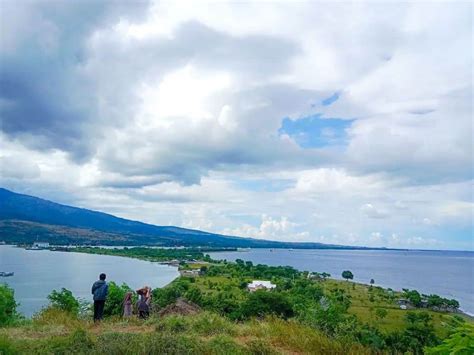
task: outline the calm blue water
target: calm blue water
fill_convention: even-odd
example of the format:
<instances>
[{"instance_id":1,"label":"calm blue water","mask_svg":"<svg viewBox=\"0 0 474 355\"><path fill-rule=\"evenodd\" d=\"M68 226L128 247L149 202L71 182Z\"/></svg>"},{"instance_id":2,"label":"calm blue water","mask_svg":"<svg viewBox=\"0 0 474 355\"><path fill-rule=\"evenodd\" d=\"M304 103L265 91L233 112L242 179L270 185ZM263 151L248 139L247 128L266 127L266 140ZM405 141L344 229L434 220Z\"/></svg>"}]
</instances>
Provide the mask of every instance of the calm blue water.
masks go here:
<instances>
[{"instance_id":1,"label":"calm blue water","mask_svg":"<svg viewBox=\"0 0 474 355\"><path fill-rule=\"evenodd\" d=\"M228 252L210 253L212 258L234 260L239 258L257 263L271 265L288 265L300 270L331 273L331 277L341 279L342 270L351 270L354 275L354 282L369 283L372 277L377 285L398 290L405 288L414 289L427 294L434 293L444 297L457 299L466 313L474 314L474 252L442 251L390 251L368 250L307 250L261 249L253 249L245 252Z\"/></svg>"},{"instance_id":2,"label":"calm blue water","mask_svg":"<svg viewBox=\"0 0 474 355\"><path fill-rule=\"evenodd\" d=\"M123 281L135 289L148 285L154 288L163 286L169 283L179 275L177 268L150 262L121 257L75 253L71 252L53 252L45 250L35 251L30 251L10 246L0 245L0 271L12 271L16 274L12 277L0 277L0 283L5 282L15 290L15 298L20 304L19 311L26 316L30 316L39 310L48 303L47 296L52 290L64 287L72 291L74 295L91 301L90 287L97 278L102 271L107 274L107 281L114 281L120 285Z\"/></svg>"}]
</instances>

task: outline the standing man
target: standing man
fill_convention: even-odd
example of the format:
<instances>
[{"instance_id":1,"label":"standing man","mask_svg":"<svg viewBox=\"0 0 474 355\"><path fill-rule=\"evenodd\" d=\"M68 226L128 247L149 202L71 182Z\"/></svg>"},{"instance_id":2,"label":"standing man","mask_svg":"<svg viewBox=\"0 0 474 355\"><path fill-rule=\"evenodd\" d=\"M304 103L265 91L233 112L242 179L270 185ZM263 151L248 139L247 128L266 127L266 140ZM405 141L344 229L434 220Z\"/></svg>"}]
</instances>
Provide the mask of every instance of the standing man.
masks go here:
<instances>
[{"instance_id":1,"label":"standing man","mask_svg":"<svg viewBox=\"0 0 474 355\"><path fill-rule=\"evenodd\" d=\"M107 274L101 273L99 277L99 280L94 283L92 287L92 291L94 303L94 322L100 321L103 317L103 313L106 299L108 292L108 286L105 280Z\"/></svg>"}]
</instances>

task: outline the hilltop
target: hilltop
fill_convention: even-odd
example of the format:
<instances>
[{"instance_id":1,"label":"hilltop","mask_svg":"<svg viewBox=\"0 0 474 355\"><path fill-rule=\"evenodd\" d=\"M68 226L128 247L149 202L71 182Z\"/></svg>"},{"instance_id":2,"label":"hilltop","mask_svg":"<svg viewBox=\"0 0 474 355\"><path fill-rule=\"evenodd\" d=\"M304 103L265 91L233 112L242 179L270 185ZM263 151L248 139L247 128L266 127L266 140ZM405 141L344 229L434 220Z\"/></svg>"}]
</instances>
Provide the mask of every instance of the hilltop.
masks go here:
<instances>
[{"instance_id":1,"label":"hilltop","mask_svg":"<svg viewBox=\"0 0 474 355\"><path fill-rule=\"evenodd\" d=\"M0 303L0 353L15 354L58 354L67 353L90 354L340 354L421 354L472 353L474 341L474 327L471 319L459 313L439 311L414 304L412 309L401 309L397 303L399 297L413 298L416 292L407 290L402 293L379 287L329 279L324 274L314 275L283 266L256 265L239 259L234 263L213 260L197 250L177 251L169 249L101 249L81 248L80 252L113 253L148 260L160 260L164 257L179 257L182 275L166 287L152 290L151 317L145 320L137 319L136 315L126 319L121 318L123 298L126 292L132 292L135 302L138 296L126 285L109 282L109 294L104 312L105 320L99 324L92 323L90 304L77 301L69 290L51 292L49 306L30 319L22 319L14 313L14 292L6 286L0 286L0 293L5 301ZM250 282L254 279L269 280L277 286L273 289L250 290ZM430 301L449 301L430 294Z\"/></svg>"}]
</instances>

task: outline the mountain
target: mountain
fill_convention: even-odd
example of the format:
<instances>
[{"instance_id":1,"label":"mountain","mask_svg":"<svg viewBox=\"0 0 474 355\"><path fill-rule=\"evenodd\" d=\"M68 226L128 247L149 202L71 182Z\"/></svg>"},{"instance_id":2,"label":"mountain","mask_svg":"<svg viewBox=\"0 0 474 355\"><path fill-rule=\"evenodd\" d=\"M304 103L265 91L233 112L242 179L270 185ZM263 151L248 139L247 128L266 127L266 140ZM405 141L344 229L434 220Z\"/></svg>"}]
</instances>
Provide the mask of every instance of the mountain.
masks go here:
<instances>
[{"instance_id":1,"label":"mountain","mask_svg":"<svg viewBox=\"0 0 474 355\"><path fill-rule=\"evenodd\" d=\"M158 226L121 218L108 214L96 211L64 205L28 195L19 194L0 187L0 240L17 243L30 243L36 240L45 241L56 244L132 245L195 246L222 247L252 247L281 248L354 248L350 247L315 243L305 243L283 242L228 236L172 226Z\"/></svg>"}]
</instances>

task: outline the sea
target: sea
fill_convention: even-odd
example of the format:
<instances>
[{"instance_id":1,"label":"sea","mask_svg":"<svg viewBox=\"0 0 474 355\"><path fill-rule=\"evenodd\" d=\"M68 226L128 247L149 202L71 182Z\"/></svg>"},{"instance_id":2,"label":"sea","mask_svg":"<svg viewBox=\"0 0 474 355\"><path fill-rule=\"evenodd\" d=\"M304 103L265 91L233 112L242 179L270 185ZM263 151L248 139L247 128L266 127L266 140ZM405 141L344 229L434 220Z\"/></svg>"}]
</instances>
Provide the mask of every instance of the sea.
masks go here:
<instances>
[{"instance_id":1,"label":"sea","mask_svg":"<svg viewBox=\"0 0 474 355\"><path fill-rule=\"evenodd\" d=\"M291 250L285 249L253 249L246 251L209 253L213 259L225 259L229 261L240 259L258 264L290 266L302 271L321 272L326 272L336 279L342 279L341 274L343 270L350 270L354 275L354 282L369 284L370 280L374 279L376 285L396 290L413 289L425 294L437 294L443 297L457 299L460 303L460 308L466 313L474 316L474 252L466 251L385 250L334 250L320 249L316 250L300 249Z\"/></svg>"},{"instance_id":2,"label":"sea","mask_svg":"<svg viewBox=\"0 0 474 355\"><path fill-rule=\"evenodd\" d=\"M429 294L433 293L444 297L457 299L460 303L463 311L474 316L474 252L454 251L378 250L334 250L320 249L316 250L260 249L251 249L246 251L209 253L212 258L232 261L241 259L259 264L291 266L301 271L328 272L332 278L341 279L342 270L350 270L354 275L354 281L368 284L372 278L376 285L397 290L404 288L415 289L422 293ZM43 250L29 250L7 245L0 245L0 271L15 272L13 277L0 277L0 283L4 282L14 289L16 301L20 304L18 310L25 316L30 317L48 304L47 295L54 289L59 290L64 287L72 291L75 296L88 301L92 300L90 290L92 284L102 272L107 273L107 280L127 284L134 289L147 285L154 288L163 287L179 276L177 268L152 262L123 257Z\"/></svg>"},{"instance_id":3,"label":"sea","mask_svg":"<svg viewBox=\"0 0 474 355\"><path fill-rule=\"evenodd\" d=\"M108 281L113 281L119 284L125 283L133 289L137 289L147 285L153 288L165 286L179 276L177 268L152 262L123 257L43 250L28 250L8 245L0 245L0 271L14 272L14 276L8 277L0 277L0 283L6 283L15 290L15 299L19 303L18 312L29 318L48 304L47 296L54 290L59 290L64 287L72 291L74 296L92 302L91 287L93 282L97 280L100 273L106 273Z\"/></svg>"}]
</instances>

